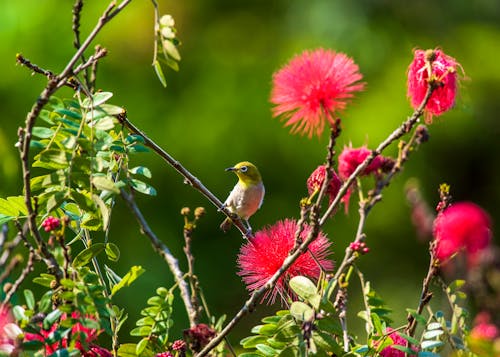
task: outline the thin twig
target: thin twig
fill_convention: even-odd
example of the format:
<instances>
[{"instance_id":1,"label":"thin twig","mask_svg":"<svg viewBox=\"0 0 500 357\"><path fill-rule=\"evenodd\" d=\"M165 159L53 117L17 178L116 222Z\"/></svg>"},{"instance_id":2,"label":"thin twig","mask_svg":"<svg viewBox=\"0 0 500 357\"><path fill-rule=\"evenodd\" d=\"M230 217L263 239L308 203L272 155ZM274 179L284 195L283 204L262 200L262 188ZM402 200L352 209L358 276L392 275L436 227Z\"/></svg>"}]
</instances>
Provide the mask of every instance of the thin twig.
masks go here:
<instances>
[{"instance_id":1,"label":"thin twig","mask_svg":"<svg viewBox=\"0 0 500 357\"><path fill-rule=\"evenodd\" d=\"M21 284L27 277L30 272L33 271L34 267L35 254L32 250L29 253L28 261L24 269L22 270L21 274L12 285L6 294L3 301L3 304L7 303L11 298L17 290Z\"/></svg>"},{"instance_id":2,"label":"thin twig","mask_svg":"<svg viewBox=\"0 0 500 357\"><path fill-rule=\"evenodd\" d=\"M0 275L0 284L2 284L5 279L9 277L9 276L12 272L23 260L22 256L18 255L15 255L9 262L2 273Z\"/></svg>"},{"instance_id":3,"label":"thin twig","mask_svg":"<svg viewBox=\"0 0 500 357\"><path fill-rule=\"evenodd\" d=\"M199 318L199 314L200 310L199 303L197 296L198 287L197 286L198 282L196 277L194 274L194 257L191 251L191 247L193 228L193 224L189 222L186 222L183 232L185 242L184 253L185 253L188 265L188 271L187 276L188 276L191 293L192 316L189 317L190 327L192 327L198 324Z\"/></svg>"},{"instance_id":4,"label":"thin twig","mask_svg":"<svg viewBox=\"0 0 500 357\"><path fill-rule=\"evenodd\" d=\"M122 190L121 191L121 195L138 222L142 233L148 237L154 249L167 263L179 287L181 297L184 303L191 326L195 324L192 319L195 315L194 308L191 302L188 285L184 279L184 273L180 270L177 259L172 254L169 249L156 235L149 226L142 213L136 204L131 195Z\"/></svg>"},{"instance_id":5,"label":"thin twig","mask_svg":"<svg viewBox=\"0 0 500 357\"><path fill-rule=\"evenodd\" d=\"M82 9L84 4L82 0L75 0L72 12L73 16L72 21L72 28L74 35L74 43L73 41L74 46L77 50L81 47L80 36L80 21ZM86 86L90 89L89 73L86 69L84 76ZM86 62L85 54L82 52L81 57L82 64Z\"/></svg>"},{"instance_id":6,"label":"thin twig","mask_svg":"<svg viewBox=\"0 0 500 357\"><path fill-rule=\"evenodd\" d=\"M422 289L418 305L416 310L417 314L421 314L425 306L428 304L432 297L432 293L430 291L430 285L434 277L438 273L439 269L435 259L433 255L434 246L431 242L430 251L431 257L427 274L423 281L422 285ZM416 329L417 324L417 320L410 314L408 314L408 324L406 330L406 334L413 337Z\"/></svg>"},{"instance_id":7,"label":"thin twig","mask_svg":"<svg viewBox=\"0 0 500 357\"><path fill-rule=\"evenodd\" d=\"M8 259L14 248L16 248L21 241L22 237L18 234L12 241L6 243L2 246L0 250L2 254L0 257L0 268L4 266L6 263Z\"/></svg>"},{"instance_id":8,"label":"thin twig","mask_svg":"<svg viewBox=\"0 0 500 357\"><path fill-rule=\"evenodd\" d=\"M240 231L244 237L250 238L251 232L249 232L239 217L235 217L212 192L205 187L202 182L184 167L180 162L175 159L152 140L142 131L129 121L125 114L118 116L118 120L132 132L137 135L141 136L144 140L145 145L152 149L154 151L180 174L184 177L185 182L200 192L204 196L220 211L224 213L227 217L231 218L234 224Z\"/></svg>"},{"instance_id":9,"label":"thin twig","mask_svg":"<svg viewBox=\"0 0 500 357\"><path fill-rule=\"evenodd\" d=\"M16 54L16 62L21 65L29 69L34 72L45 76L50 80L56 80L57 76L51 71L44 69L37 65L33 63L28 59L21 54ZM78 82L75 78L71 77L66 80L65 85L73 89L73 90L77 90L80 86Z\"/></svg>"}]
</instances>

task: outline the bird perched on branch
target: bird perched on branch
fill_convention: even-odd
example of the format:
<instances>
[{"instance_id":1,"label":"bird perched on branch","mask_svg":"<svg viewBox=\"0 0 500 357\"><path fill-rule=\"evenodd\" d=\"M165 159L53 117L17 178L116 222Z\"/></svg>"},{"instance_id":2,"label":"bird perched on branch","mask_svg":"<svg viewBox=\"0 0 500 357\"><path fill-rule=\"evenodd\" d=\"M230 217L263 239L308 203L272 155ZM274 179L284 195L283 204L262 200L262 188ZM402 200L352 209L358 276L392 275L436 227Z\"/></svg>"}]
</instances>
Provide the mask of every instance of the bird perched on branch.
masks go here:
<instances>
[{"instance_id":1,"label":"bird perched on branch","mask_svg":"<svg viewBox=\"0 0 500 357\"><path fill-rule=\"evenodd\" d=\"M233 171L238 177L238 181L224 203L224 206L232 213L239 216L246 224L248 230L251 232L251 227L248 220L260 207L263 201L265 190L260 173L256 166L247 161L243 161L232 167L226 169L226 171ZM228 216L219 227L226 233L230 228L232 224L232 220Z\"/></svg>"}]
</instances>

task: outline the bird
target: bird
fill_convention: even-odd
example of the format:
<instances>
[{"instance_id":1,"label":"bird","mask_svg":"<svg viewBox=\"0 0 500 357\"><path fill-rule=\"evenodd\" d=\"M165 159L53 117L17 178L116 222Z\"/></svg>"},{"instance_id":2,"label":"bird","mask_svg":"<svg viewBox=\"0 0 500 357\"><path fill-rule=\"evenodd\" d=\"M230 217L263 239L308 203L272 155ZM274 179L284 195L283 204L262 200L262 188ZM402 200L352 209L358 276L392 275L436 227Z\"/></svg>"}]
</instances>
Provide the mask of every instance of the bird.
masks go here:
<instances>
[{"instance_id":1,"label":"bird","mask_svg":"<svg viewBox=\"0 0 500 357\"><path fill-rule=\"evenodd\" d=\"M232 167L227 168L226 171L232 171L237 175L238 181L230 193L223 205L226 208L233 214L237 215L246 223L247 233L251 234L252 230L248 220L261 206L264 198L265 190L263 182L258 168L253 164L247 161L243 161L238 163ZM227 217L220 226L222 231L227 232L230 228L232 224L232 219Z\"/></svg>"}]
</instances>

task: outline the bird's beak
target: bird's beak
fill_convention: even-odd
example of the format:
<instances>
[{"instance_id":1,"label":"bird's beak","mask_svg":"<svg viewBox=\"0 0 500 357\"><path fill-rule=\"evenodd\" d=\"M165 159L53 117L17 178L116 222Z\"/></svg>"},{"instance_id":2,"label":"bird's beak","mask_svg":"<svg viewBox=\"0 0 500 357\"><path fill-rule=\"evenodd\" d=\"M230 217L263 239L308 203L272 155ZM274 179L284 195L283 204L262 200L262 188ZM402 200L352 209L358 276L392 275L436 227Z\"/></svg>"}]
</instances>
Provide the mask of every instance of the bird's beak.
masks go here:
<instances>
[{"instance_id":1,"label":"bird's beak","mask_svg":"<svg viewBox=\"0 0 500 357\"><path fill-rule=\"evenodd\" d=\"M234 167L228 167L230 168L226 168L225 171L234 171L238 170Z\"/></svg>"}]
</instances>

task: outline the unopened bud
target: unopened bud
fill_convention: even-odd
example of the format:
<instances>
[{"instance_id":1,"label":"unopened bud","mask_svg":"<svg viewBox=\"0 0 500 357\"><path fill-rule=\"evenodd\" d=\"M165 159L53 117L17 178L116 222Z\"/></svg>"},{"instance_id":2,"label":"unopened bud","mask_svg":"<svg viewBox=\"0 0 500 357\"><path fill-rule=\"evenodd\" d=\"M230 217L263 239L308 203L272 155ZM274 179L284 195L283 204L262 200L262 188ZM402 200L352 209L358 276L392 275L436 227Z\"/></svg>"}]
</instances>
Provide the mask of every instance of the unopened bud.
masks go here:
<instances>
[{"instance_id":1,"label":"unopened bud","mask_svg":"<svg viewBox=\"0 0 500 357\"><path fill-rule=\"evenodd\" d=\"M4 284L3 289L4 293L7 293L12 287L12 283L8 282Z\"/></svg>"},{"instance_id":2,"label":"unopened bud","mask_svg":"<svg viewBox=\"0 0 500 357\"><path fill-rule=\"evenodd\" d=\"M190 208L188 207L183 207L181 210L181 215L186 216L190 214Z\"/></svg>"},{"instance_id":3,"label":"unopened bud","mask_svg":"<svg viewBox=\"0 0 500 357\"><path fill-rule=\"evenodd\" d=\"M195 218L198 219L204 216L206 212L205 208L203 207L197 207L194 212Z\"/></svg>"}]
</instances>

